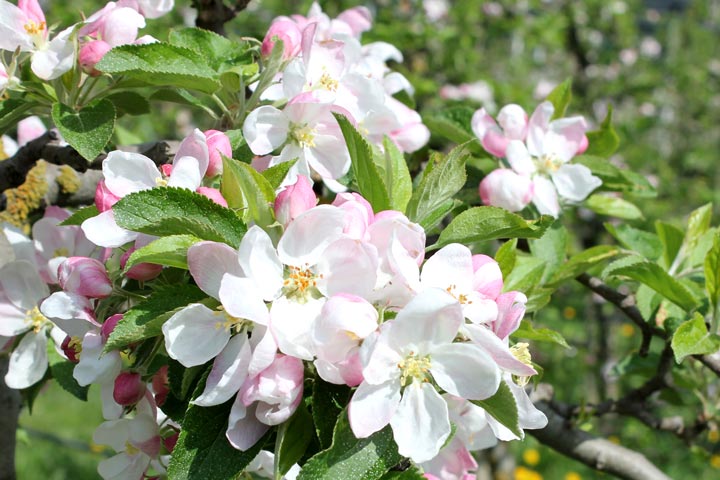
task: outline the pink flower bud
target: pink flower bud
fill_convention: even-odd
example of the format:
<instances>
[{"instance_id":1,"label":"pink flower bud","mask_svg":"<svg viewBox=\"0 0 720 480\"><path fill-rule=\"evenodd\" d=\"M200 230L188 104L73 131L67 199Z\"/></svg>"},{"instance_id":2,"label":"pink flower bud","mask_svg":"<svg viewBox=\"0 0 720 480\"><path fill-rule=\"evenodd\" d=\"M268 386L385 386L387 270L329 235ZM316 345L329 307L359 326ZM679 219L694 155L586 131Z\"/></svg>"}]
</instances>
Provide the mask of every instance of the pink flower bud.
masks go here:
<instances>
[{"instance_id":1,"label":"pink flower bud","mask_svg":"<svg viewBox=\"0 0 720 480\"><path fill-rule=\"evenodd\" d=\"M173 166L172 164L164 164L159 167L161 171L164 176L168 177L171 175Z\"/></svg>"},{"instance_id":2,"label":"pink flower bud","mask_svg":"<svg viewBox=\"0 0 720 480\"><path fill-rule=\"evenodd\" d=\"M214 202L224 207L228 207L227 201L225 200L220 191L214 188L208 187L199 187L196 192L210 199Z\"/></svg>"},{"instance_id":3,"label":"pink flower bud","mask_svg":"<svg viewBox=\"0 0 720 480\"><path fill-rule=\"evenodd\" d=\"M118 405L127 406L133 405L140 401L144 395L146 390L146 384L143 382L139 373L127 372L121 372L116 378L114 383L113 398Z\"/></svg>"},{"instance_id":4,"label":"pink flower bud","mask_svg":"<svg viewBox=\"0 0 720 480\"><path fill-rule=\"evenodd\" d=\"M229 139L225 133L215 130L208 130L204 132L206 139L209 155L209 164L205 175L208 177L212 177L222 173L223 171L222 155L231 158L232 156L232 148Z\"/></svg>"},{"instance_id":5,"label":"pink flower bud","mask_svg":"<svg viewBox=\"0 0 720 480\"><path fill-rule=\"evenodd\" d=\"M277 195L274 206L276 219L286 227L291 221L304 212L312 208L316 205L318 200L312 188L312 183L304 175L298 175L295 184L289 186Z\"/></svg>"},{"instance_id":6,"label":"pink flower bud","mask_svg":"<svg viewBox=\"0 0 720 480\"><path fill-rule=\"evenodd\" d=\"M58 277L61 288L67 292L81 295L92 298L104 298L108 296L112 293L112 284L102 263L95 259L87 257L70 257L62 263L58 269Z\"/></svg>"},{"instance_id":7,"label":"pink flower bud","mask_svg":"<svg viewBox=\"0 0 720 480\"><path fill-rule=\"evenodd\" d=\"M175 433L163 439L163 444L168 452L171 453L174 449L174 448L177 443L179 436L179 432L175 432Z\"/></svg>"},{"instance_id":8,"label":"pink flower bud","mask_svg":"<svg viewBox=\"0 0 720 480\"><path fill-rule=\"evenodd\" d=\"M98 184L96 189L95 196L95 204L97 208L100 212L104 212L110 209L120 198L113 194L107 187L104 180L101 180Z\"/></svg>"},{"instance_id":9,"label":"pink flower bud","mask_svg":"<svg viewBox=\"0 0 720 480\"><path fill-rule=\"evenodd\" d=\"M164 365L158 370L152 378L152 387L156 404L161 407L165 402L170 391L169 387L168 366Z\"/></svg>"},{"instance_id":10,"label":"pink flower bud","mask_svg":"<svg viewBox=\"0 0 720 480\"><path fill-rule=\"evenodd\" d=\"M282 40L283 44L283 59L288 59L296 56L300 51L302 40L302 35L296 23L292 21L283 19L284 20L278 20L272 23L262 43L261 52L263 56L268 56L272 51L277 39Z\"/></svg>"},{"instance_id":11,"label":"pink flower bud","mask_svg":"<svg viewBox=\"0 0 720 480\"><path fill-rule=\"evenodd\" d=\"M583 154L587 149L589 145L589 141L586 135L583 135L580 141L579 147L578 148L576 154L579 155Z\"/></svg>"},{"instance_id":12,"label":"pink flower bud","mask_svg":"<svg viewBox=\"0 0 720 480\"><path fill-rule=\"evenodd\" d=\"M156 278L161 273L163 268L162 265L147 263L139 263L130 268L125 274L128 278L140 281L147 281ZM138 247L132 247L123 254L120 260L120 267L124 269L130 256Z\"/></svg>"},{"instance_id":13,"label":"pink flower bud","mask_svg":"<svg viewBox=\"0 0 720 480\"><path fill-rule=\"evenodd\" d=\"M95 66L111 48L109 44L101 40L94 40L86 43L81 47L78 56L78 61L84 72L85 72L92 76L97 76L101 75L101 72L95 69Z\"/></svg>"},{"instance_id":14,"label":"pink flower bud","mask_svg":"<svg viewBox=\"0 0 720 480\"><path fill-rule=\"evenodd\" d=\"M103 343L106 343L110 335L120 320L123 318L123 314L114 314L106 319L101 328L101 336Z\"/></svg>"},{"instance_id":15,"label":"pink flower bud","mask_svg":"<svg viewBox=\"0 0 720 480\"><path fill-rule=\"evenodd\" d=\"M70 335L66 336L61 345L61 348L66 357L73 363L78 363L80 359L81 346L81 342L76 338L68 336Z\"/></svg>"}]
</instances>

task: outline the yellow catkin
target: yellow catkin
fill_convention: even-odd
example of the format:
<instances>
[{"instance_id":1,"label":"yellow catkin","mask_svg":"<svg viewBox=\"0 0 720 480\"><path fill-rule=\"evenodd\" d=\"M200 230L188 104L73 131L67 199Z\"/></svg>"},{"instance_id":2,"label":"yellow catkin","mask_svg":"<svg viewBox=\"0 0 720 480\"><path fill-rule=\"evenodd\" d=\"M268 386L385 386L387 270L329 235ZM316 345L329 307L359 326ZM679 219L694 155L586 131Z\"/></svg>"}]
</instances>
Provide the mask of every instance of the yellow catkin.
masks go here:
<instances>
[{"instance_id":1,"label":"yellow catkin","mask_svg":"<svg viewBox=\"0 0 720 480\"><path fill-rule=\"evenodd\" d=\"M7 203L6 210L0 213L0 222L8 222L21 228L29 235L30 227L28 221L28 216L34 211L38 209L42 206L44 196L47 192L48 188L46 177L47 163L41 160L29 171L26 177L25 183L14 189L10 189L5 191Z\"/></svg>"},{"instance_id":2,"label":"yellow catkin","mask_svg":"<svg viewBox=\"0 0 720 480\"><path fill-rule=\"evenodd\" d=\"M540 460L540 456L539 452L535 449L526 449L522 455L523 461L527 464L531 466L536 466Z\"/></svg>"},{"instance_id":3,"label":"yellow catkin","mask_svg":"<svg viewBox=\"0 0 720 480\"><path fill-rule=\"evenodd\" d=\"M59 167L60 174L56 177L56 182L59 186L62 193L71 194L77 192L80 187L81 182L77 174L73 168L67 165L63 165Z\"/></svg>"}]
</instances>

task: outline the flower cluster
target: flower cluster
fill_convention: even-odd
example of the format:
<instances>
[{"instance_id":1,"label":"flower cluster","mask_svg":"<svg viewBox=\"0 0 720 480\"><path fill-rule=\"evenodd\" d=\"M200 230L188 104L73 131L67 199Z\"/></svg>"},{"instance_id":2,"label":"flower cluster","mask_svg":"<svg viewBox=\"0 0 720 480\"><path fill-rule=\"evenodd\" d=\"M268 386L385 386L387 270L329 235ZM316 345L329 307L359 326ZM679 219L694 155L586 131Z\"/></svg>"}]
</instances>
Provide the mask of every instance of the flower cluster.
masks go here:
<instances>
[{"instance_id":1,"label":"flower cluster","mask_svg":"<svg viewBox=\"0 0 720 480\"><path fill-rule=\"evenodd\" d=\"M19 0L17 7L6 0L0 0L0 50L26 52L30 53L32 72L42 80L53 80L72 69L77 62L89 72L93 71L94 65L114 46L132 43L148 43L156 40L148 36L137 38L138 29L145 27L145 18L156 18L169 12L173 8L174 0L122 0L118 2L110 2L101 10L90 16L85 22L68 27L49 40L50 30L43 11L37 0ZM0 92L5 88L13 77L15 69L23 60L22 56L17 63L13 62L12 68L9 72L4 66L0 67ZM74 42L74 33L79 26L78 36L81 40L81 47L77 60Z\"/></svg>"},{"instance_id":2,"label":"flower cluster","mask_svg":"<svg viewBox=\"0 0 720 480\"><path fill-rule=\"evenodd\" d=\"M298 159L289 178L293 182L297 174L308 176L317 175L333 190L341 192L345 188L336 181L350 169L350 158L340 129L332 114L344 114L372 142L381 146L384 136L388 136L403 152L414 152L429 140L429 131L422 123L420 115L392 96L403 90L413 93L412 86L402 74L390 70L387 61L402 61L402 54L393 46L384 42L360 44L361 34L372 26L371 14L365 7L356 7L343 12L335 19L330 19L315 2L306 16L278 17L272 24L262 44L263 54L269 55L277 42L282 40L284 65L272 86L263 92L261 98L285 105L282 109L269 105L261 106L248 114L243 126L243 132L251 151L257 155L275 154L264 159L263 164L272 166L289 160Z\"/></svg>"},{"instance_id":3,"label":"flower cluster","mask_svg":"<svg viewBox=\"0 0 720 480\"><path fill-rule=\"evenodd\" d=\"M540 213L558 217L561 209L561 200L567 202L581 202L594 190L601 185L601 180L592 174L589 168L583 165L570 163L573 157L584 152L588 146L588 140L585 135L586 125L584 118L579 116L566 118L553 119L554 109L552 102L545 101L536 108L529 120L523 108L514 104L507 105L499 111L497 122L483 109L476 111L472 119L472 129L481 142L486 151L499 158L504 158L508 166L493 171L484 178L479 187L480 196L485 204L501 207L511 211L520 211L532 202Z\"/></svg>"}]
</instances>

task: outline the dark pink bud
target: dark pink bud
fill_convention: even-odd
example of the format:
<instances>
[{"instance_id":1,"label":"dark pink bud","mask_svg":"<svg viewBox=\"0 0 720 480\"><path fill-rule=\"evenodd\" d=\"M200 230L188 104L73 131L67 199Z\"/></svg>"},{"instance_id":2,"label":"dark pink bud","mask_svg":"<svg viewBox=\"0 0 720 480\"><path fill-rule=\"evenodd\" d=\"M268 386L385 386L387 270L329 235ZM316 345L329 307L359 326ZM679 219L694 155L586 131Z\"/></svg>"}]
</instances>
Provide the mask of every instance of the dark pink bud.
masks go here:
<instances>
[{"instance_id":1,"label":"dark pink bud","mask_svg":"<svg viewBox=\"0 0 720 480\"><path fill-rule=\"evenodd\" d=\"M92 298L104 298L108 296L112 293L113 286L108 276L104 265L99 261L95 259L87 257L69 257L58 267L58 278L61 288L67 292L76 294Z\"/></svg>"},{"instance_id":2,"label":"dark pink bud","mask_svg":"<svg viewBox=\"0 0 720 480\"><path fill-rule=\"evenodd\" d=\"M583 136L580 141L576 154L579 155L583 154L587 149L589 145L589 141L586 135L583 135Z\"/></svg>"},{"instance_id":3,"label":"dark pink bud","mask_svg":"<svg viewBox=\"0 0 720 480\"><path fill-rule=\"evenodd\" d=\"M152 387L155 394L155 401L158 406L162 406L165 402L169 393L168 365L163 365L152 378Z\"/></svg>"},{"instance_id":4,"label":"dark pink bud","mask_svg":"<svg viewBox=\"0 0 720 480\"><path fill-rule=\"evenodd\" d=\"M61 345L61 348L66 357L73 363L79 363L80 355L82 348L81 340L75 337L66 336Z\"/></svg>"},{"instance_id":5,"label":"dark pink bud","mask_svg":"<svg viewBox=\"0 0 720 480\"><path fill-rule=\"evenodd\" d=\"M163 439L163 443L166 449L171 454L174 448L177 443L179 436L179 432L176 432L170 436Z\"/></svg>"},{"instance_id":6,"label":"dark pink bud","mask_svg":"<svg viewBox=\"0 0 720 480\"><path fill-rule=\"evenodd\" d=\"M101 336L103 343L106 343L110 335L119 321L123 318L123 314L114 314L106 319L101 328Z\"/></svg>"},{"instance_id":7,"label":"dark pink bud","mask_svg":"<svg viewBox=\"0 0 720 480\"><path fill-rule=\"evenodd\" d=\"M144 396L146 389L146 384L143 382L139 373L127 372L121 372L116 378L114 383L113 398L118 405L127 406L134 405Z\"/></svg>"},{"instance_id":8,"label":"dark pink bud","mask_svg":"<svg viewBox=\"0 0 720 480\"><path fill-rule=\"evenodd\" d=\"M161 273L163 268L162 265L154 264L145 262L137 264L130 268L125 274L128 278L140 281L148 281L157 277ZM138 248L132 247L123 254L120 260L120 265L121 269L124 269L131 254Z\"/></svg>"},{"instance_id":9,"label":"dark pink bud","mask_svg":"<svg viewBox=\"0 0 720 480\"><path fill-rule=\"evenodd\" d=\"M104 180L101 180L98 184L96 189L95 196L95 204L97 208L100 212L104 212L110 209L120 198L113 194L107 187Z\"/></svg>"},{"instance_id":10,"label":"dark pink bud","mask_svg":"<svg viewBox=\"0 0 720 480\"><path fill-rule=\"evenodd\" d=\"M208 177L212 177L222 173L223 171L222 155L231 158L232 156L232 149L230 141L225 133L215 130L208 130L204 132L206 139L209 155L209 164L205 175Z\"/></svg>"},{"instance_id":11,"label":"dark pink bud","mask_svg":"<svg viewBox=\"0 0 720 480\"><path fill-rule=\"evenodd\" d=\"M161 171L164 176L168 177L171 175L173 166L171 165L173 164L164 164L160 166Z\"/></svg>"},{"instance_id":12,"label":"dark pink bud","mask_svg":"<svg viewBox=\"0 0 720 480\"><path fill-rule=\"evenodd\" d=\"M92 76L97 76L101 75L101 72L95 69L95 66L112 47L104 41L100 40L93 40L84 44L80 49L78 56L79 63L84 72Z\"/></svg>"}]
</instances>

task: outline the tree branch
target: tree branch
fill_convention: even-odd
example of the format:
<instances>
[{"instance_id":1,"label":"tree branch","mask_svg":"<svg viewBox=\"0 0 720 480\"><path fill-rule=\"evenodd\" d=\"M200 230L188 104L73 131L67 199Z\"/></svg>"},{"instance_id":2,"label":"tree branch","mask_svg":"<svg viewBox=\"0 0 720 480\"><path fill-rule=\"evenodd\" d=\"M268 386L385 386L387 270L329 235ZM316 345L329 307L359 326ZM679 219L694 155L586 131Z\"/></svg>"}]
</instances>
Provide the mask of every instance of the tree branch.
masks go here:
<instances>
[{"instance_id":1,"label":"tree branch","mask_svg":"<svg viewBox=\"0 0 720 480\"><path fill-rule=\"evenodd\" d=\"M9 361L9 355L0 355L0 480L15 480L15 457L16 433L21 404L21 400L19 392L8 387L3 380L8 369Z\"/></svg>"},{"instance_id":2,"label":"tree branch","mask_svg":"<svg viewBox=\"0 0 720 480\"><path fill-rule=\"evenodd\" d=\"M609 473L628 480L669 480L670 478L661 471L642 454L575 428L567 419L553 408L549 398L542 400L534 400L535 406L545 414L548 419L548 424L544 429L527 431L542 443L552 448L562 454L579 461L597 470Z\"/></svg>"}]
</instances>

